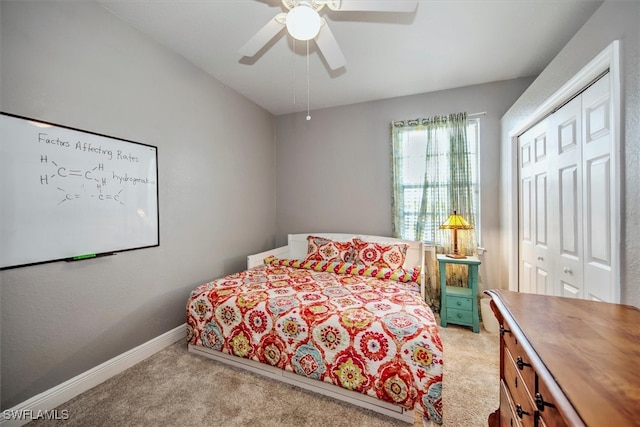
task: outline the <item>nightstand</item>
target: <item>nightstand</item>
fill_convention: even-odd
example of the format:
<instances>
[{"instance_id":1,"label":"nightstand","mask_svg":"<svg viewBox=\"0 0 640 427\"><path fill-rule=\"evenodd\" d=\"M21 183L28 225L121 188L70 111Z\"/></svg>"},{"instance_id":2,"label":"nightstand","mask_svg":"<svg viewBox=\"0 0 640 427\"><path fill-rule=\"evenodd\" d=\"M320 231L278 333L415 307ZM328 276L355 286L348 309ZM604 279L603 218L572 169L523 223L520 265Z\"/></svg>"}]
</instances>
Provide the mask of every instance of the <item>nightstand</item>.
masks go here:
<instances>
[{"instance_id":1,"label":"nightstand","mask_svg":"<svg viewBox=\"0 0 640 427\"><path fill-rule=\"evenodd\" d=\"M470 326L473 328L473 332L479 333L478 296L478 268L481 263L477 257L471 256L459 259L448 257L439 253L437 257L439 265L441 296L441 306L440 310L441 322L441 326L446 327L448 323ZM446 281L446 264L468 265L468 282L466 287L451 286L447 286Z\"/></svg>"}]
</instances>

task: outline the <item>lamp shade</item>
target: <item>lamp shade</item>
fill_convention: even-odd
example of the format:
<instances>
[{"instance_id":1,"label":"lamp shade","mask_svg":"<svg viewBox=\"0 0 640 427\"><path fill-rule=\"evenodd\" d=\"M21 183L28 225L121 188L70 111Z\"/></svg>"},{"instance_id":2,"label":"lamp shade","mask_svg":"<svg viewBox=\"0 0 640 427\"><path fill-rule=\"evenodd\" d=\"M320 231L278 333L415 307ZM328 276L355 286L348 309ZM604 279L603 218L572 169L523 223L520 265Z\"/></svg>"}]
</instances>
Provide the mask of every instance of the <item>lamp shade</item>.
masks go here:
<instances>
[{"instance_id":1,"label":"lamp shade","mask_svg":"<svg viewBox=\"0 0 640 427\"><path fill-rule=\"evenodd\" d=\"M455 258L466 258L466 256L459 253L458 248L458 244L457 231L462 229L466 230L474 228L461 216L460 217L454 209L454 213L448 217L446 221L440 226L440 229L453 229L453 234L454 252L451 254L447 254L448 257Z\"/></svg>"},{"instance_id":2,"label":"lamp shade","mask_svg":"<svg viewBox=\"0 0 640 427\"><path fill-rule=\"evenodd\" d=\"M440 229L470 229L474 228L460 215L459 216L454 209L454 213L450 215L444 223L440 225Z\"/></svg>"},{"instance_id":3,"label":"lamp shade","mask_svg":"<svg viewBox=\"0 0 640 427\"><path fill-rule=\"evenodd\" d=\"M322 23L319 14L311 7L305 4L299 4L288 12L286 18L286 26L288 31L291 36L298 40L305 41L314 38L319 32Z\"/></svg>"}]
</instances>

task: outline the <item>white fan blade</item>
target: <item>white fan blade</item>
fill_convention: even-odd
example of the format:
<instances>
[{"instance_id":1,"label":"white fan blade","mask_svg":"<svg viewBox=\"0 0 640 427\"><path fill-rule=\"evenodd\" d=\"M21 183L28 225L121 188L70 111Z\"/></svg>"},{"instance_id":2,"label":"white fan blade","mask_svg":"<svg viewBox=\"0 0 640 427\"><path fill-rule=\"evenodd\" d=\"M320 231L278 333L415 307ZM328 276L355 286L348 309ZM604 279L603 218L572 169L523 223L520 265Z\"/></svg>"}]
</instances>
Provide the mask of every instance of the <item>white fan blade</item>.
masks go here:
<instances>
[{"instance_id":1,"label":"white fan blade","mask_svg":"<svg viewBox=\"0 0 640 427\"><path fill-rule=\"evenodd\" d=\"M323 18L321 28L318 34L315 38L316 43L318 47L330 68L334 70L346 65L346 61L343 54L328 25Z\"/></svg>"},{"instance_id":2,"label":"white fan blade","mask_svg":"<svg viewBox=\"0 0 640 427\"><path fill-rule=\"evenodd\" d=\"M281 31L285 28L286 17L286 13L280 13L271 20L250 39L239 51L241 55L249 57L253 56Z\"/></svg>"},{"instance_id":3,"label":"white fan blade","mask_svg":"<svg viewBox=\"0 0 640 427\"><path fill-rule=\"evenodd\" d=\"M379 0L331 0L326 3L330 9L336 11L361 11L384 12L412 12L417 8L418 1L392 0L387 1Z\"/></svg>"}]
</instances>

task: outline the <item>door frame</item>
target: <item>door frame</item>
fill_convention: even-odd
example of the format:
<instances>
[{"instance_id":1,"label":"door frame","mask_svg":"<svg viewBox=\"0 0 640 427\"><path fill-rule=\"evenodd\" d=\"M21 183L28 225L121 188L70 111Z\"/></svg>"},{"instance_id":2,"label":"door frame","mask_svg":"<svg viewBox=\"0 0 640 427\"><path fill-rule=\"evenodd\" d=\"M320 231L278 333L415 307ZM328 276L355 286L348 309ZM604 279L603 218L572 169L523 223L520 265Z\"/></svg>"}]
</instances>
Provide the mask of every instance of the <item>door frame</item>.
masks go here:
<instances>
[{"instance_id":1,"label":"door frame","mask_svg":"<svg viewBox=\"0 0 640 427\"><path fill-rule=\"evenodd\" d=\"M563 105L608 69L611 79L611 95L613 122L613 138L612 163L615 169L614 176L615 188L612 201L617 208L619 213L613 217L615 235L620 237L621 229L622 208L621 197L621 169L623 165L621 160L621 92L620 69L620 41L616 39L543 103L519 125L509 131L508 137L510 142L504 157L506 164L507 175L511 178L507 190L513 203L505 211L507 215L506 222L507 228L506 257L508 268L508 280L509 290L518 291L519 275L519 218L518 214L519 204L519 175L518 136ZM616 245L612 245L612 258L615 262L614 281L616 285L614 302L620 303L620 258L622 238Z\"/></svg>"}]
</instances>

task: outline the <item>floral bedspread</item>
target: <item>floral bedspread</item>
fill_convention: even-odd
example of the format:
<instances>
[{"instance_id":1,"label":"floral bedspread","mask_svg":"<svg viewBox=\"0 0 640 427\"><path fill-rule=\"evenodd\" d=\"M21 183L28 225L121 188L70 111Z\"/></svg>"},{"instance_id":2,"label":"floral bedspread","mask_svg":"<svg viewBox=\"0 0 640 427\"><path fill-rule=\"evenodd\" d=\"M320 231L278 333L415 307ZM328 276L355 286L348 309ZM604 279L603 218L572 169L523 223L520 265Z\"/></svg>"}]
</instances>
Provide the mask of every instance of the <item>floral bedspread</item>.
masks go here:
<instances>
[{"instance_id":1,"label":"floral bedspread","mask_svg":"<svg viewBox=\"0 0 640 427\"><path fill-rule=\"evenodd\" d=\"M345 275L329 272L275 265L263 265L198 286L192 291L186 305L189 343L250 359L390 402L418 411L438 424L442 424L442 397L443 348L433 313L421 298L418 284L356 275Z\"/></svg>"}]
</instances>

